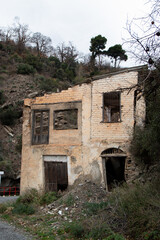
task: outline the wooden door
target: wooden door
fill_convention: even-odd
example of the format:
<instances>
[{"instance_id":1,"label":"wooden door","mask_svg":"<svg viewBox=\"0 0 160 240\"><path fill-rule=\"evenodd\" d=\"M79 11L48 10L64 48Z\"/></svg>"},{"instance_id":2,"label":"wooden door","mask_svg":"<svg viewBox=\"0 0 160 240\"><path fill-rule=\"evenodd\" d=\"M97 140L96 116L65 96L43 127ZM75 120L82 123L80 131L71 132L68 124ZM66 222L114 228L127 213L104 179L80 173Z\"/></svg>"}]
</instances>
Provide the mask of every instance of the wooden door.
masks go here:
<instances>
[{"instance_id":1,"label":"wooden door","mask_svg":"<svg viewBox=\"0 0 160 240\"><path fill-rule=\"evenodd\" d=\"M50 162L44 161L45 173L45 190L46 192L51 191L58 191L60 186L66 185L67 187L68 183L68 175L67 166L67 162Z\"/></svg>"}]
</instances>

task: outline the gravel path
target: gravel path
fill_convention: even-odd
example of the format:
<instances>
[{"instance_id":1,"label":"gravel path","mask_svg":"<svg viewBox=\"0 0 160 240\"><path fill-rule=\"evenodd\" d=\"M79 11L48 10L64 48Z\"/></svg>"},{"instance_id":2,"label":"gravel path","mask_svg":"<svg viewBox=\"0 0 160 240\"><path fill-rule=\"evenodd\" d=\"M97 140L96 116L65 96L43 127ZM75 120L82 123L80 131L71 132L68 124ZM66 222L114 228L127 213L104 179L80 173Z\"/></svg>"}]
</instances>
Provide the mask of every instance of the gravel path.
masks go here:
<instances>
[{"instance_id":1,"label":"gravel path","mask_svg":"<svg viewBox=\"0 0 160 240\"><path fill-rule=\"evenodd\" d=\"M6 196L4 197L0 196L0 203L3 203L12 201L16 201L16 199L20 196Z\"/></svg>"},{"instance_id":2,"label":"gravel path","mask_svg":"<svg viewBox=\"0 0 160 240\"><path fill-rule=\"evenodd\" d=\"M0 221L0 240L32 240L33 238L26 233L25 233L22 231L18 229L12 225L9 224L1 220ZM13 201L17 201L15 200L19 197L18 196L2 197L0 195L0 203L10 202Z\"/></svg>"},{"instance_id":3,"label":"gravel path","mask_svg":"<svg viewBox=\"0 0 160 240\"><path fill-rule=\"evenodd\" d=\"M24 233L20 230L11 225L10 225L7 223L0 220L0 240L32 240L33 238L28 235L28 236L26 235L28 234Z\"/></svg>"}]
</instances>

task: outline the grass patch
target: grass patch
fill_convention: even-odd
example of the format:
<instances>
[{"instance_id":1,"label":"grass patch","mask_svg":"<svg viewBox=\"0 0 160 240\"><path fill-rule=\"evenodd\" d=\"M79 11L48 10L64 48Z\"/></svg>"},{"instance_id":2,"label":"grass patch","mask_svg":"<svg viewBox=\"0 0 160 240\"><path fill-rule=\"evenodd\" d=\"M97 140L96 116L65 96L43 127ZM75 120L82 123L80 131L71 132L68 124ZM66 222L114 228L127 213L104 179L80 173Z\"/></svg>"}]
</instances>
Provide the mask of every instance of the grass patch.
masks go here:
<instances>
[{"instance_id":1,"label":"grass patch","mask_svg":"<svg viewBox=\"0 0 160 240\"><path fill-rule=\"evenodd\" d=\"M88 202L84 204L84 212L88 215L92 215L96 214L101 210L105 208L108 204L107 202L95 203L90 203Z\"/></svg>"},{"instance_id":2,"label":"grass patch","mask_svg":"<svg viewBox=\"0 0 160 240\"><path fill-rule=\"evenodd\" d=\"M55 192L49 192L41 196L40 201L40 205L50 204L51 203L57 200L58 198L57 193Z\"/></svg>"},{"instance_id":3,"label":"grass patch","mask_svg":"<svg viewBox=\"0 0 160 240\"><path fill-rule=\"evenodd\" d=\"M2 214L7 210L7 206L4 204L0 204L0 214Z\"/></svg>"},{"instance_id":4,"label":"grass patch","mask_svg":"<svg viewBox=\"0 0 160 240\"><path fill-rule=\"evenodd\" d=\"M35 207L31 206L33 205L27 204L19 203L21 204L15 204L13 209L12 212L13 214L26 215L30 215L34 214L36 210L35 211Z\"/></svg>"},{"instance_id":5,"label":"grass patch","mask_svg":"<svg viewBox=\"0 0 160 240\"><path fill-rule=\"evenodd\" d=\"M33 204L38 206L42 205L49 204L57 200L58 198L58 196L56 192L52 192L44 193L39 192L35 189L30 189L27 191L21 196L17 199L17 203L29 204Z\"/></svg>"},{"instance_id":6,"label":"grass patch","mask_svg":"<svg viewBox=\"0 0 160 240\"><path fill-rule=\"evenodd\" d=\"M82 224L81 223L73 222L72 223L68 223L64 225L64 230L66 233L70 233L71 236L75 238L82 238L84 236L85 230Z\"/></svg>"},{"instance_id":7,"label":"grass patch","mask_svg":"<svg viewBox=\"0 0 160 240\"><path fill-rule=\"evenodd\" d=\"M67 206L68 206L68 207L73 205L75 201L75 197L74 199L73 195L69 194L66 199L65 199L63 203Z\"/></svg>"},{"instance_id":8,"label":"grass patch","mask_svg":"<svg viewBox=\"0 0 160 240\"><path fill-rule=\"evenodd\" d=\"M160 235L160 195L160 191L159 180L157 179L151 183L147 183L144 185L136 185L131 187L117 188L110 198L110 205L115 213L116 216L122 218L124 222L126 222L125 232L134 239L145 239L143 233L153 231Z\"/></svg>"}]
</instances>

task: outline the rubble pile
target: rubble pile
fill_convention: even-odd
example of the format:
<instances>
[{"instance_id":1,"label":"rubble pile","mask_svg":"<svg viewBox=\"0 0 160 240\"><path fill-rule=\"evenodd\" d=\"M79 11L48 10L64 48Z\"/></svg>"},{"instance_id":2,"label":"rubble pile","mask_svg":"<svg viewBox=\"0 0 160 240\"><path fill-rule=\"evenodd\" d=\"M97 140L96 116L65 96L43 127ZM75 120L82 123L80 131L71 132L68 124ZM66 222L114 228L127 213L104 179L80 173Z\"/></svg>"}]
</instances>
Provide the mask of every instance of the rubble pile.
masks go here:
<instances>
[{"instance_id":1,"label":"rubble pile","mask_svg":"<svg viewBox=\"0 0 160 240\"><path fill-rule=\"evenodd\" d=\"M80 184L70 191L65 192L61 198L54 202L44 207L42 210L45 214L53 214L56 218L58 221L63 220L71 222L74 220L78 221L81 217L86 216L85 209L85 204L90 203L99 203L107 201L108 195L110 193L108 193L101 187L89 181L82 184Z\"/></svg>"}]
</instances>

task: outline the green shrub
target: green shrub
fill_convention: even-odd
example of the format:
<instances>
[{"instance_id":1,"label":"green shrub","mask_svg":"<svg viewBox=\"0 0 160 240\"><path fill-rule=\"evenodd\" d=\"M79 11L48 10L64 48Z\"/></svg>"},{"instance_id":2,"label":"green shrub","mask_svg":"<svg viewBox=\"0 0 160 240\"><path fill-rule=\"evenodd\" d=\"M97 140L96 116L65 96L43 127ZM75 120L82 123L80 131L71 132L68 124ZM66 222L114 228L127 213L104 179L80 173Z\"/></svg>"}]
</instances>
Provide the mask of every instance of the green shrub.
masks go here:
<instances>
[{"instance_id":1,"label":"green shrub","mask_svg":"<svg viewBox=\"0 0 160 240\"><path fill-rule=\"evenodd\" d=\"M31 215L35 213L35 209L32 205L28 204L20 203L19 204L15 204L13 209L12 212L13 214L26 215Z\"/></svg>"},{"instance_id":2,"label":"green shrub","mask_svg":"<svg viewBox=\"0 0 160 240\"><path fill-rule=\"evenodd\" d=\"M11 107L9 107L6 109L1 109L0 112L0 120L3 125L7 125L9 126L14 125L15 121L19 116L19 112L17 111L15 107L9 106Z\"/></svg>"},{"instance_id":3,"label":"green shrub","mask_svg":"<svg viewBox=\"0 0 160 240\"><path fill-rule=\"evenodd\" d=\"M159 178L153 180L155 181L148 183L144 185L137 185L130 187L117 188L112 194L109 199L109 203L114 210L114 214L123 222L127 222L127 229L125 229L126 234L128 234L131 238L136 239L143 239L142 235L146 232L159 229L160 209L160 191Z\"/></svg>"},{"instance_id":4,"label":"green shrub","mask_svg":"<svg viewBox=\"0 0 160 240\"><path fill-rule=\"evenodd\" d=\"M131 143L130 149L131 153L134 157L138 165L139 164L146 164L151 165L155 163L155 162L159 162L160 158L160 126L159 122L160 116L160 88L156 90L156 94L157 95L153 94L149 97L146 97L146 104L147 108L146 115L146 124L144 128L136 127L133 136Z\"/></svg>"},{"instance_id":5,"label":"green shrub","mask_svg":"<svg viewBox=\"0 0 160 240\"><path fill-rule=\"evenodd\" d=\"M84 228L81 224L76 222L71 222L73 223L69 223L65 225L64 230L68 233L69 233L75 238L79 238L83 237L84 233Z\"/></svg>"},{"instance_id":6,"label":"green shrub","mask_svg":"<svg viewBox=\"0 0 160 240\"><path fill-rule=\"evenodd\" d=\"M104 239L102 240L125 240L125 238L121 235L117 233L112 233L111 235Z\"/></svg>"},{"instance_id":7,"label":"green shrub","mask_svg":"<svg viewBox=\"0 0 160 240\"><path fill-rule=\"evenodd\" d=\"M11 57L12 60L13 58L16 62L21 63L22 62L22 58L20 57L21 56L16 53L14 53Z\"/></svg>"},{"instance_id":8,"label":"green shrub","mask_svg":"<svg viewBox=\"0 0 160 240\"><path fill-rule=\"evenodd\" d=\"M0 204L0 214L4 213L7 209L7 206L4 204Z\"/></svg>"},{"instance_id":9,"label":"green shrub","mask_svg":"<svg viewBox=\"0 0 160 240\"><path fill-rule=\"evenodd\" d=\"M36 56L32 54L28 53L25 57L24 60L26 63L27 64L31 65L32 67L38 71L41 71L43 66L42 61L41 63L41 58L38 56Z\"/></svg>"},{"instance_id":10,"label":"green shrub","mask_svg":"<svg viewBox=\"0 0 160 240\"><path fill-rule=\"evenodd\" d=\"M20 74L34 74L35 73L35 69L33 68L34 67L28 64L20 63L17 68L17 73Z\"/></svg>"},{"instance_id":11,"label":"green shrub","mask_svg":"<svg viewBox=\"0 0 160 240\"><path fill-rule=\"evenodd\" d=\"M145 232L144 235L144 239L147 240L159 240L160 238L160 230L154 230L156 231Z\"/></svg>"},{"instance_id":12,"label":"green shrub","mask_svg":"<svg viewBox=\"0 0 160 240\"><path fill-rule=\"evenodd\" d=\"M2 90L0 90L0 105L1 105L5 102L5 98L4 94Z\"/></svg>"},{"instance_id":13,"label":"green shrub","mask_svg":"<svg viewBox=\"0 0 160 240\"><path fill-rule=\"evenodd\" d=\"M57 194L56 192L49 192L44 194L43 194L40 199L40 203L41 205L48 204L49 204L57 200L58 199Z\"/></svg>"},{"instance_id":14,"label":"green shrub","mask_svg":"<svg viewBox=\"0 0 160 240\"><path fill-rule=\"evenodd\" d=\"M58 199L57 195L58 194L54 192L42 193L37 190L33 188L34 189L30 189L26 191L23 195L18 198L16 202L18 203L29 204L34 204L38 206L39 205L49 204Z\"/></svg>"},{"instance_id":15,"label":"green shrub","mask_svg":"<svg viewBox=\"0 0 160 240\"><path fill-rule=\"evenodd\" d=\"M47 78L41 78L43 79L39 82L39 86L42 91L51 92L55 92L58 86L58 83L56 79L49 78L45 79Z\"/></svg>"},{"instance_id":16,"label":"green shrub","mask_svg":"<svg viewBox=\"0 0 160 240\"><path fill-rule=\"evenodd\" d=\"M31 204L31 203L34 204L32 203L37 204L39 204L41 194L40 196L40 194L37 190L33 188L34 189L30 189L28 190L22 195L17 199L16 203Z\"/></svg>"},{"instance_id":17,"label":"green shrub","mask_svg":"<svg viewBox=\"0 0 160 240\"><path fill-rule=\"evenodd\" d=\"M90 203L88 202L84 204L85 213L88 215L92 215L97 214L99 210L103 209L109 204L107 202L95 203Z\"/></svg>"},{"instance_id":18,"label":"green shrub","mask_svg":"<svg viewBox=\"0 0 160 240\"><path fill-rule=\"evenodd\" d=\"M89 239L93 239L97 240L100 239L104 239L105 236L109 234L110 230L109 231L108 225L107 227L105 223L104 225L96 226L90 230L90 232L86 234Z\"/></svg>"}]
</instances>

